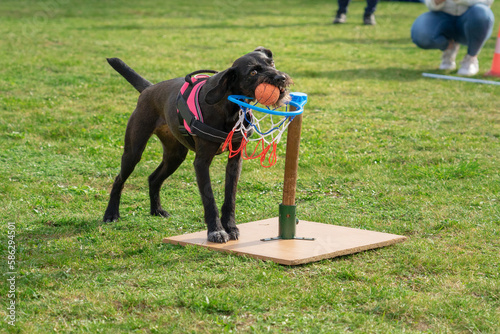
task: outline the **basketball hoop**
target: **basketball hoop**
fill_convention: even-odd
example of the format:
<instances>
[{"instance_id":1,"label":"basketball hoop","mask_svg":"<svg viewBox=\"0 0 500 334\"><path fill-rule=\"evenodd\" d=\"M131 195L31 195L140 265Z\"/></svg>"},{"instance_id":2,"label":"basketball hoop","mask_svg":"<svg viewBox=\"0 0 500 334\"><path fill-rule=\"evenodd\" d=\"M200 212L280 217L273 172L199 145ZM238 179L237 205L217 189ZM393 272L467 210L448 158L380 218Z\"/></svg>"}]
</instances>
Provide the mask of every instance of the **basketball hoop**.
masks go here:
<instances>
[{"instance_id":1,"label":"basketball hoop","mask_svg":"<svg viewBox=\"0 0 500 334\"><path fill-rule=\"evenodd\" d=\"M267 107L260 107L256 101L253 105L247 102L253 99L251 98L239 95L232 95L228 97L228 100L240 106L239 116L238 120L232 130L229 134L223 146L223 150L228 149L230 158L241 152L242 156L245 160L254 159L259 159L262 166L266 168L273 166L276 162L277 158L277 145L280 141L284 132L293 120L295 116L302 114L304 104L301 99L301 93L291 93L292 100L286 104L274 109ZM234 134L239 132L243 136L240 146L236 148L232 146L232 138ZM250 155L246 145L250 142L257 142L254 148ZM253 133L253 136L247 136L247 133Z\"/></svg>"}]
</instances>

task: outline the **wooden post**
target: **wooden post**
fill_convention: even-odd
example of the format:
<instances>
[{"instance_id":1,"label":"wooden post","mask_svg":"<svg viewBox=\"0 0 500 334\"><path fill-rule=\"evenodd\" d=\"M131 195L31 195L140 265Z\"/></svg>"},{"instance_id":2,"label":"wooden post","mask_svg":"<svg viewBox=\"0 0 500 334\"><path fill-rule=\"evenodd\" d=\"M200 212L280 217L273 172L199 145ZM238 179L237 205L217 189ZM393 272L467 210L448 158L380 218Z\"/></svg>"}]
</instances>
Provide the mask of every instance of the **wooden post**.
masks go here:
<instances>
[{"instance_id":1,"label":"wooden post","mask_svg":"<svg viewBox=\"0 0 500 334\"><path fill-rule=\"evenodd\" d=\"M282 205L295 205L296 187L298 172L299 149L302 119L302 114L295 116L295 117L288 127L286 151L285 170L284 176L283 195ZM295 108L291 105L292 112Z\"/></svg>"},{"instance_id":2,"label":"wooden post","mask_svg":"<svg viewBox=\"0 0 500 334\"><path fill-rule=\"evenodd\" d=\"M294 118L288 127L285 164L283 192L283 200L279 207L279 238L284 239L295 239L296 227L297 220L296 215L295 197L296 195L296 186L298 174L298 159L302 118L302 114L301 114L294 117ZM290 107L291 111L295 111L296 109L292 104Z\"/></svg>"}]
</instances>

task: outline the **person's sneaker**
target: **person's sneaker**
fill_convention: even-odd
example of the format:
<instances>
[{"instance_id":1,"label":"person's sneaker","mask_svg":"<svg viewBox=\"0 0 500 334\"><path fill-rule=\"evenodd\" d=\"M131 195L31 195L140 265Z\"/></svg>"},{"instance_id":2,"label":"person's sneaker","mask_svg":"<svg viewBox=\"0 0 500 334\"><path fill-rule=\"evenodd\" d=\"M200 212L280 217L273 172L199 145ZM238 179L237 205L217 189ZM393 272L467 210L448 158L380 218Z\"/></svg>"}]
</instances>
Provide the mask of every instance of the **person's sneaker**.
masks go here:
<instances>
[{"instance_id":1,"label":"person's sneaker","mask_svg":"<svg viewBox=\"0 0 500 334\"><path fill-rule=\"evenodd\" d=\"M456 64L455 60L460 47L460 43L454 43L452 48L449 48L444 51L443 52L442 57L442 61L439 67L440 70L453 70L456 68Z\"/></svg>"},{"instance_id":2,"label":"person's sneaker","mask_svg":"<svg viewBox=\"0 0 500 334\"><path fill-rule=\"evenodd\" d=\"M338 14L337 14L333 22L333 24L342 24L346 22L346 14L342 13Z\"/></svg>"},{"instance_id":3,"label":"person's sneaker","mask_svg":"<svg viewBox=\"0 0 500 334\"><path fill-rule=\"evenodd\" d=\"M462 61L460 62L461 66L457 73L458 75L471 76L475 75L479 72L479 68L477 56L474 56L466 55Z\"/></svg>"},{"instance_id":4,"label":"person's sneaker","mask_svg":"<svg viewBox=\"0 0 500 334\"><path fill-rule=\"evenodd\" d=\"M370 14L372 15L366 16L363 17L363 21L364 25L376 25L376 22L374 14Z\"/></svg>"}]
</instances>

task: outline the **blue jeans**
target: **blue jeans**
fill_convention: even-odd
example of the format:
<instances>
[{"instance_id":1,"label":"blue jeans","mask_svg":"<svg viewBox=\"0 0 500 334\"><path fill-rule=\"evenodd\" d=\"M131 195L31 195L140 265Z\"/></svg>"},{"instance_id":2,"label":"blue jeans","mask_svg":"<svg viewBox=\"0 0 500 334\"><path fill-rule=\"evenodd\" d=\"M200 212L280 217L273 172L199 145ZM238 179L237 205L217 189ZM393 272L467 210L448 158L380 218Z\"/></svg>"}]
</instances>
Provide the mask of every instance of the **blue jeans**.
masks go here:
<instances>
[{"instance_id":1,"label":"blue jeans","mask_svg":"<svg viewBox=\"0 0 500 334\"><path fill-rule=\"evenodd\" d=\"M465 13L460 16L455 16L439 11L429 11L419 16L414 22L411 28L411 37L413 42L419 47L425 49L438 49L443 51L448 47L450 39L468 47L467 53L471 56L476 56L480 51L486 41L491 35L494 22L494 16L490 8L482 4L477 4L470 7Z\"/></svg>"},{"instance_id":2,"label":"blue jeans","mask_svg":"<svg viewBox=\"0 0 500 334\"><path fill-rule=\"evenodd\" d=\"M364 17L370 16L370 15L374 13L379 0L367 0L367 7L365 8ZM347 12L347 8L350 2L350 0L338 0L338 8L337 15L342 14L346 14Z\"/></svg>"}]
</instances>

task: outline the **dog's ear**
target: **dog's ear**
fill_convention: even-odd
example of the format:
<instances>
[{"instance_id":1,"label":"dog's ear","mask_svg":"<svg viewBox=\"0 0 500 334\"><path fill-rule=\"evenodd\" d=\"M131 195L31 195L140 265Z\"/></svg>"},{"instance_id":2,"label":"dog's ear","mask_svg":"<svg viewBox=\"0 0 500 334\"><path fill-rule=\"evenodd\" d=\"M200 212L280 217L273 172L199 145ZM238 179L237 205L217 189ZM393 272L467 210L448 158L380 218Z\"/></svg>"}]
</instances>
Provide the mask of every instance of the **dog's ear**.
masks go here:
<instances>
[{"instance_id":1,"label":"dog's ear","mask_svg":"<svg viewBox=\"0 0 500 334\"><path fill-rule=\"evenodd\" d=\"M267 55L267 57L272 59L273 58L273 54L271 50L268 49L261 46L259 47L258 47L253 51L262 52Z\"/></svg>"},{"instance_id":2,"label":"dog's ear","mask_svg":"<svg viewBox=\"0 0 500 334\"><path fill-rule=\"evenodd\" d=\"M234 81L236 77L236 71L234 67L230 68L217 74L218 79L217 84L208 91L205 97L205 102L209 104L209 105L213 105L217 103L224 98L231 85Z\"/></svg>"}]
</instances>

